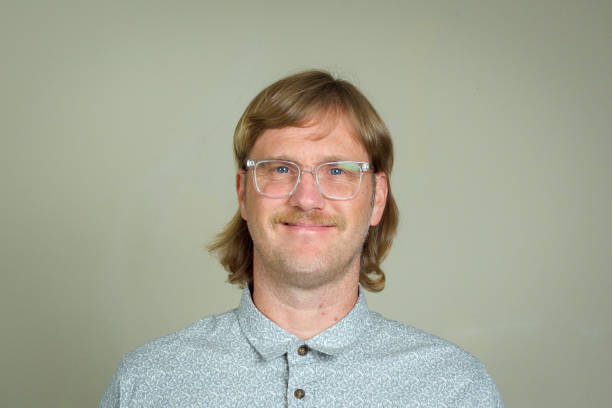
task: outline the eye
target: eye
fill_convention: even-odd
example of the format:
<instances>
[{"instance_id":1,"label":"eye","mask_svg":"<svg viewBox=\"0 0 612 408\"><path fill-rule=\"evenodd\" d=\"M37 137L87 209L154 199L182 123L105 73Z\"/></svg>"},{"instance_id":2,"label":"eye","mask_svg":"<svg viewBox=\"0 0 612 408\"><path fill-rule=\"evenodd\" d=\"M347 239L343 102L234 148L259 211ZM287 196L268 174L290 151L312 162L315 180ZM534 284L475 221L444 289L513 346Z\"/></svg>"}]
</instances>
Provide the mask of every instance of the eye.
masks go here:
<instances>
[{"instance_id":1,"label":"eye","mask_svg":"<svg viewBox=\"0 0 612 408\"><path fill-rule=\"evenodd\" d=\"M330 174L333 175L341 175L343 174L343 170L339 168L334 168L330 169Z\"/></svg>"},{"instance_id":2,"label":"eye","mask_svg":"<svg viewBox=\"0 0 612 408\"><path fill-rule=\"evenodd\" d=\"M289 173L289 168L286 166L279 166L277 167L276 168L276 172L282 174Z\"/></svg>"}]
</instances>

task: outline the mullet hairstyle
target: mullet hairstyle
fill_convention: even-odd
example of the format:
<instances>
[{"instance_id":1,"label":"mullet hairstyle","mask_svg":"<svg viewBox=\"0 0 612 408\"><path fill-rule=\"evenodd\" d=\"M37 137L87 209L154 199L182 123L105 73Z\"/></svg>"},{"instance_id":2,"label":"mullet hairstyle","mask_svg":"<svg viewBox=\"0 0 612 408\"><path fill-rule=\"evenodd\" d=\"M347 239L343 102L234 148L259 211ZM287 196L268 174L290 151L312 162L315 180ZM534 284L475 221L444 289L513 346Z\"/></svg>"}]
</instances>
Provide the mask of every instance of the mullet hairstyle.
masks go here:
<instances>
[{"instance_id":1,"label":"mullet hairstyle","mask_svg":"<svg viewBox=\"0 0 612 408\"><path fill-rule=\"evenodd\" d=\"M393 164L393 147L389 132L384 123L366 97L351 83L333 77L326 71L310 70L286 77L272 84L263 90L251 101L237 124L234 135L234 158L239 169L246 169L246 160L256 140L265 130L308 125L314 114L332 109L348 115L367 152L374 172L385 172L389 179ZM232 219L208 246L209 251L218 253L219 261L229 273L228 282L243 287L253 281L253 256L254 246L245 221L238 210ZM380 224L370 227L362 249L359 281L364 288L373 292L379 292L385 288L385 275L380 265L388 253L397 228L399 212L389 185L385 209Z\"/></svg>"}]
</instances>

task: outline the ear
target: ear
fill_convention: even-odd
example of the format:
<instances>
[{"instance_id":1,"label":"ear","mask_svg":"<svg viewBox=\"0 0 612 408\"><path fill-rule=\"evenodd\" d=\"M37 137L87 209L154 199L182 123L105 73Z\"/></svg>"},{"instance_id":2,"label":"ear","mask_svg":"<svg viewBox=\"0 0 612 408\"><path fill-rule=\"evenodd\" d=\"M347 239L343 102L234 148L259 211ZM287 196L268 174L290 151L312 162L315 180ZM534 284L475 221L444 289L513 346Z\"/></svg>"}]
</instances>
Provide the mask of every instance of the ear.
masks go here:
<instances>
[{"instance_id":1,"label":"ear","mask_svg":"<svg viewBox=\"0 0 612 408\"><path fill-rule=\"evenodd\" d=\"M376 226L381 221L386 205L387 196L388 192L388 178L384 172L379 172L375 174L376 181L374 203L370 220L370 226Z\"/></svg>"},{"instance_id":2,"label":"ear","mask_svg":"<svg viewBox=\"0 0 612 408\"><path fill-rule=\"evenodd\" d=\"M246 177L246 172L244 169L240 169L236 175L236 189L238 202L242 218L246 221L246 212L245 199L246 193L245 189L246 187L245 183Z\"/></svg>"}]
</instances>

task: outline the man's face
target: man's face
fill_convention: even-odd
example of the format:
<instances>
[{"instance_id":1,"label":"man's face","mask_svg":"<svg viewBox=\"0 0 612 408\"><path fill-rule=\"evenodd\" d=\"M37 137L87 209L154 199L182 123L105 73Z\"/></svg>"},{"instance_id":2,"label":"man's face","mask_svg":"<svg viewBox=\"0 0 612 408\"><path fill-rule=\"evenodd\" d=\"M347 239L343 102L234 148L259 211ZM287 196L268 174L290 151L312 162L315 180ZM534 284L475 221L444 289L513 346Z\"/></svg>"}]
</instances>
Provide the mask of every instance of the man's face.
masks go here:
<instances>
[{"instance_id":1,"label":"man's face","mask_svg":"<svg viewBox=\"0 0 612 408\"><path fill-rule=\"evenodd\" d=\"M387 195L387 182L385 173L376 173L376 194L373 202L374 184L370 173L364 174L359 192L355 198L344 201L328 199L319 192L314 177L311 173L304 173L298 186L291 196L280 198L265 197L258 193L253 182L253 169L238 172L236 185L242 218L246 220L254 245L254 269L255 277L262 274L280 284L305 288L314 288L339 279L349 273L358 273L361 249L370 225L377 225L382 216ZM265 130L256 141L250 153L249 160L280 159L293 161L303 169L312 169L322 162L347 160L368 162L368 156L350 121L344 114L328 112L314 117L307 127L291 127Z\"/></svg>"}]
</instances>

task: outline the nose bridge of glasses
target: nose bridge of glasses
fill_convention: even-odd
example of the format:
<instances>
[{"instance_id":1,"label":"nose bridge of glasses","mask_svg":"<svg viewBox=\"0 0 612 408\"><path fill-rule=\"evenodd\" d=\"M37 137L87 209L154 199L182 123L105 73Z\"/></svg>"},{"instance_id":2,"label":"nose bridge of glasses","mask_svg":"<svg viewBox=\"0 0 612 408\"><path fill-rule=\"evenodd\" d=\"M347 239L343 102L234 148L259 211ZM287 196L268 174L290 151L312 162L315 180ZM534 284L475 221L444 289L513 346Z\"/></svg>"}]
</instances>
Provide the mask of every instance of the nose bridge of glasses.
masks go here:
<instances>
[{"instance_id":1,"label":"nose bridge of glasses","mask_svg":"<svg viewBox=\"0 0 612 408\"><path fill-rule=\"evenodd\" d=\"M313 183L317 185L318 188L318 178L316 174L316 169L312 168L309 169L300 169L299 176L298 180L297 181L298 184L303 184L304 180L304 176L303 178L304 173L309 173L311 174Z\"/></svg>"},{"instance_id":2,"label":"nose bridge of glasses","mask_svg":"<svg viewBox=\"0 0 612 408\"><path fill-rule=\"evenodd\" d=\"M300 169L294 188L290 194L291 198L290 197L291 202L303 208L322 208L325 196L318 182L318 179L316 175L316 171L313 167L309 169ZM303 177L305 173L310 173L312 179L308 180L308 177Z\"/></svg>"}]
</instances>

